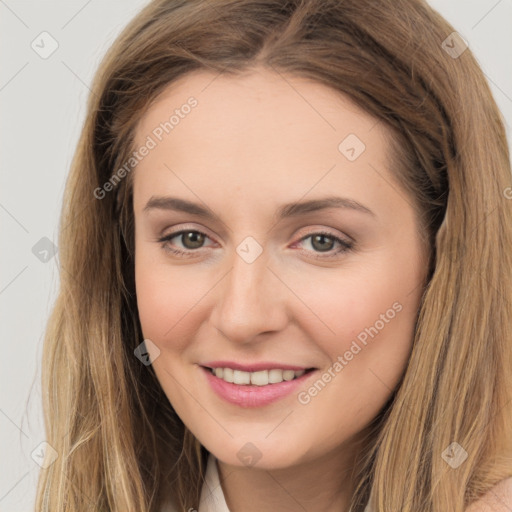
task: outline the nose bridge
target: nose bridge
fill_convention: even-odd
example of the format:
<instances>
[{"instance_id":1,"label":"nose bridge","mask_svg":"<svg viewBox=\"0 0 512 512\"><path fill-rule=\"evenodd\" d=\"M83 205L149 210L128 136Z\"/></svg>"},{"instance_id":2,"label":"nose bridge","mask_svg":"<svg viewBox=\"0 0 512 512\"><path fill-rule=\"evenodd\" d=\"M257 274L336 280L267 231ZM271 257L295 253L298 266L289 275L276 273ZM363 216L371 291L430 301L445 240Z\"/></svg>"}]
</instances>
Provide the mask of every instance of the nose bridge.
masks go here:
<instances>
[{"instance_id":1,"label":"nose bridge","mask_svg":"<svg viewBox=\"0 0 512 512\"><path fill-rule=\"evenodd\" d=\"M212 317L215 327L231 340L241 342L249 341L260 333L278 330L283 327L286 317L285 299L279 286L279 282L267 266L268 262L265 252L252 261L244 253L243 249L247 248L242 242L233 256L231 269L223 280L220 290L218 300L215 305Z\"/></svg>"}]
</instances>

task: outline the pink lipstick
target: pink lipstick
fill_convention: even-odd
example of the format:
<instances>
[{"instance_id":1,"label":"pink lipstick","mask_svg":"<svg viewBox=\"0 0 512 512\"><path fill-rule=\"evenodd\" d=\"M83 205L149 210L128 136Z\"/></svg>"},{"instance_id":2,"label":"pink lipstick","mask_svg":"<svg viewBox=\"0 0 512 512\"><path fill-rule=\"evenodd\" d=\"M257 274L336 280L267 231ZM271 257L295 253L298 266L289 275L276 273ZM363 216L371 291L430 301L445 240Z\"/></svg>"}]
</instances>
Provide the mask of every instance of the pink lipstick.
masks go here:
<instances>
[{"instance_id":1,"label":"pink lipstick","mask_svg":"<svg viewBox=\"0 0 512 512\"><path fill-rule=\"evenodd\" d=\"M243 365L238 363L223 361L215 361L200 366L201 370L212 390L225 401L244 408L261 407L273 403L290 395L304 384L305 380L309 378L316 369L277 363L260 363Z\"/></svg>"}]
</instances>

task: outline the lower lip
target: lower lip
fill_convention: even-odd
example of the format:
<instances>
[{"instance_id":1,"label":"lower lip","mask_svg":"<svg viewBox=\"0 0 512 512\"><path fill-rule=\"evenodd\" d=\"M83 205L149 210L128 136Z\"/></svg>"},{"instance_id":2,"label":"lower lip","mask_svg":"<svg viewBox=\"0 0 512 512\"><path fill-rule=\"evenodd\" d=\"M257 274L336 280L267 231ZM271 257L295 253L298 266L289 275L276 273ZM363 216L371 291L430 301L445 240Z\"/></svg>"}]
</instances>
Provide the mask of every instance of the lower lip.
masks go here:
<instances>
[{"instance_id":1,"label":"lower lip","mask_svg":"<svg viewBox=\"0 0 512 512\"><path fill-rule=\"evenodd\" d=\"M233 383L229 383L224 380L213 375L209 368L201 367L206 376L208 382L215 393L228 402L245 408L260 407L270 404L290 395L300 387L315 371L310 371L301 376L290 381L284 381L279 383L262 386L250 385L238 385Z\"/></svg>"}]
</instances>

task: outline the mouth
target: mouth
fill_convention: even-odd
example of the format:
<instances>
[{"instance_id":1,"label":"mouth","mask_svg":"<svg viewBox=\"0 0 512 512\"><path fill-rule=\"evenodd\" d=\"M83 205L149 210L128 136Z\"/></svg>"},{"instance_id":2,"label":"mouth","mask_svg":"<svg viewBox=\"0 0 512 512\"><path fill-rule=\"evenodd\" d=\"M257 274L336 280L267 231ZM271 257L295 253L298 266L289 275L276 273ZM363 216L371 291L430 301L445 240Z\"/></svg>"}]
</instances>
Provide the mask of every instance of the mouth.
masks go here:
<instances>
[{"instance_id":1,"label":"mouth","mask_svg":"<svg viewBox=\"0 0 512 512\"><path fill-rule=\"evenodd\" d=\"M278 368L265 369L256 371L245 371L228 367L203 367L207 370L210 371L212 375L228 383L243 386L266 386L278 384L295 380L315 370L315 368L309 368L297 370Z\"/></svg>"},{"instance_id":2,"label":"mouth","mask_svg":"<svg viewBox=\"0 0 512 512\"><path fill-rule=\"evenodd\" d=\"M235 363L219 362L206 365L199 365L200 369L205 376L206 382L214 393L224 401L239 407L246 408L263 407L282 399L293 396L318 369L293 366L261 363L257 365L243 366Z\"/></svg>"}]
</instances>

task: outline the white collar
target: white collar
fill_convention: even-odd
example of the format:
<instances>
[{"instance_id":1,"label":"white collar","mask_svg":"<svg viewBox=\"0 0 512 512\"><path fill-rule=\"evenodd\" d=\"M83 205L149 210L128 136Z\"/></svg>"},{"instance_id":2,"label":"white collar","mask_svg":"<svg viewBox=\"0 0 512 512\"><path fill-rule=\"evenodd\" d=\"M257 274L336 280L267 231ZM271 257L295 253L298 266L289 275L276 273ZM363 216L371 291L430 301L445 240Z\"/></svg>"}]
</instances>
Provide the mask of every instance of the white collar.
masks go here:
<instances>
[{"instance_id":1,"label":"white collar","mask_svg":"<svg viewBox=\"0 0 512 512\"><path fill-rule=\"evenodd\" d=\"M222 488L220 482L216 459L213 454L209 453L205 477L205 481L202 488L198 512L230 512L227 506Z\"/></svg>"}]
</instances>

